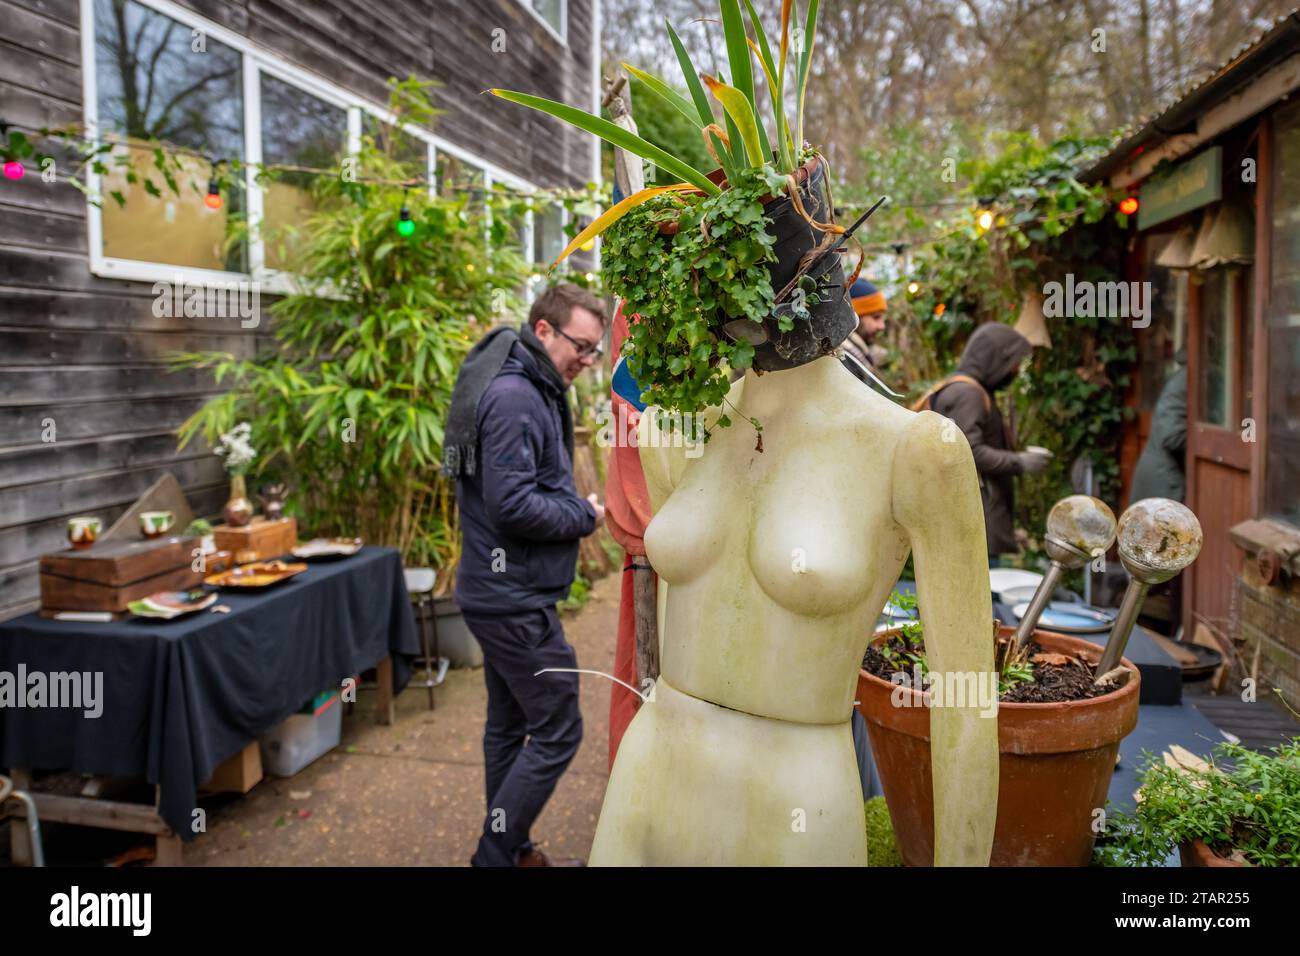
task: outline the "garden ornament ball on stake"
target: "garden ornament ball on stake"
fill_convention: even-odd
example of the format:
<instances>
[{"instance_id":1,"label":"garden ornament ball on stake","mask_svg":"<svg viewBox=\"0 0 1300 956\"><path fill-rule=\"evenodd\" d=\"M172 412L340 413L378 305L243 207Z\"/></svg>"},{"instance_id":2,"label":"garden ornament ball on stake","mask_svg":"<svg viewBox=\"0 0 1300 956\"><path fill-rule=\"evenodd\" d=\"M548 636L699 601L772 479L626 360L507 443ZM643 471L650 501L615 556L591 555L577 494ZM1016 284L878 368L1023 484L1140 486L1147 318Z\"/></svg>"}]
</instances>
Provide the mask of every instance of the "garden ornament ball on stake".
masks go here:
<instances>
[{"instance_id":1,"label":"garden ornament ball on stake","mask_svg":"<svg viewBox=\"0 0 1300 956\"><path fill-rule=\"evenodd\" d=\"M1116 535L1116 520L1110 508L1099 499L1085 495L1072 495L1058 501L1049 512L1045 542L1046 550L1051 562L1018 625L1015 641L1017 648L1023 648L1028 643L1064 572L1082 567L1098 553L1108 550Z\"/></svg>"},{"instance_id":2,"label":"garden ornament ball on stake","mask_svg":"<svg viewBox=\"0 0 1300 956\"><path fill-rule=\"evenodd\" d=\"M1196 559L1202 544L1202 530L1194 513L1180 502L1163 498L1148 498L1136 502L1125 511L1119 520L1118 547L1120 559L1131 578L1095 672L1098 684L1119 663L1149 588L1170 580Z\"/></svg>"}]
</instances>

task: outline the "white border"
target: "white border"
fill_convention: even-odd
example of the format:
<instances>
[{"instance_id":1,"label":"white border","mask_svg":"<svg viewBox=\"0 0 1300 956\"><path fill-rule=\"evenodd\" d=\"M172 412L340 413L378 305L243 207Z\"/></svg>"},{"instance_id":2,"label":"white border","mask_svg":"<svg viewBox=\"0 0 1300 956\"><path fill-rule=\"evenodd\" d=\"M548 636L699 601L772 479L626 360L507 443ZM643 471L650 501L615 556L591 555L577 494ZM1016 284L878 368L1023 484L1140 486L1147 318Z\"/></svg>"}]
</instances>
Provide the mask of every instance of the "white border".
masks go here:
<instances>
[{"instance_id":1,"label":"white border","mask_svg":"<svg viewBox=\"0 0 1300 956\"><path fill-rule=\"evenodd\" d=\"M263 71L316 97L348 111L348 146L354 152L359 145L361 110L392 126L397 119L391 112L319 76L294 65L220 25L169 0L133 0L140 5L168 17L235 50L242 56L244 144L245 160L250 166L247 176L248 212L251 231L248 254L249 272L231 272L104 256L102 211L89 200L98 197L101 177L88 170L87 224L90 272L103 277L144 281L226 282L251 278L262 282L267 292L289 292L289 276L265 269L264 245L257 230L262 214L262 193L254 184L254 168L262 157L260 75ZM426 143L431 193L436 193L436 151L443 151L483 171L486 182L499 181L521 191L538 191L538 186L422 128L407 123L402 132ZM80 13L84 119L88 137L95 139L98 129L94 9L95 0L80 0ZM567 19L567 0L562 0L564 14Z\"/></svg>"},{"instance_id":2,"label":"white border","mask_svg":"<svg viewBox=\"0 0 1300 956\"><path fill-rule=\"evenodd\" d=\"M559 30L547 20L533 6L531 0L518 0L519 4L525 8L536 20L544 26L553 39L562 45L568 46L567 36L568 16L568 0L560 0L560 26Z\"/></svg>"}]
</instances>

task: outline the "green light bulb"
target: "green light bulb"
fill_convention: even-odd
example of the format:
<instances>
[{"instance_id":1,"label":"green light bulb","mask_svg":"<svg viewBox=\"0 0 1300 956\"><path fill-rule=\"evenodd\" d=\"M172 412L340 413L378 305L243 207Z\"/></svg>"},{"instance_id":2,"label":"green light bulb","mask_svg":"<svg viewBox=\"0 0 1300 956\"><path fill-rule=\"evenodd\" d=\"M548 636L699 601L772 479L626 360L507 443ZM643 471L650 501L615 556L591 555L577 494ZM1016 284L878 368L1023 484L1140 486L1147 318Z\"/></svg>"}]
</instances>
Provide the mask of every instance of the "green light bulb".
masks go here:
<instances>
[{"instance_id":1,"label":"green light bulb","mask_svg":"<svg viewBox=\"0 0 1300 956\"><path fill-rule=\"evenodd\" d=\"M407 237L413 235L415 228L415 224L412 219L410 211L408 207L404 205L400 208L397 230L400 236Z\"/></svg>"}]
</instances>

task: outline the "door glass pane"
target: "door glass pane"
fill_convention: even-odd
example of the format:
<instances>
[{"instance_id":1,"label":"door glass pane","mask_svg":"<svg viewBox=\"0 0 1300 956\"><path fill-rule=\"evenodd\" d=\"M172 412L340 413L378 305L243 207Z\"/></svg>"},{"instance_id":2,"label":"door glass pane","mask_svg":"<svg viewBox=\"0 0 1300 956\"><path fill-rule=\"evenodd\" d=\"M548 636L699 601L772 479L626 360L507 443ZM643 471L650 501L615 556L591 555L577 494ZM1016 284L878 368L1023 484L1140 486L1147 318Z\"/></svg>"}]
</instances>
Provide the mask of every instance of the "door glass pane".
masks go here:
<instances>
[{"instance_id":1,"label":"door glass pane","mask_svg":"<svg viewBox=\"0 0 1300 956\"><path fill-rule=\"evenodd\" d=\"M313 191L320 175L306 170L341 168L341 159L346 150L347 126L346 110L323 101L271 75L260 74L263 151L263 163L275 173L265 187L263 205L266 267L273 269L289 269L302 240L301 227L319 208Z\"/></svg>"},{"instance_id":2,"label":"door glass pane","mask_svg":"<svg viewBox=\"0 0 1300 956\"><path fill-rule=\"evenodd\" d=\"M96 0L94 12L97 103L100 130L110 141L121 140L114 152L131 157L136 182L130 182L127 167L108 161L109 171L101 180L103 199L103 252L105 256L219 270L244 271L247 267L243 240L228 247L227 238L244 213L243 189L223 190L221 207L213 210L205 202L213 161L243 159L243 113L241 55L209 37L198 39L187 26L130 0ZM168 167L181 192L175 193L154 166L152 139L184 148L170 154L180 166ZM161 193L157 197L148 190L146 180ZM112 196L116 191L126 202L120 205Z\"/></svg>"},{"instance_id":3,"label":"door glass pane","mask_svg":"<svg viewBox=\"0 0 1300 956\"><path fill-rule=\"evenodd\" d=\"M1234 349L1233 332L1232 283L1225 269L1213 269L1206 274L1200 290L1200 367L1198 371L1198 421L1227 428L1232 426L1233 366Z\"/></svg>"},{"instance_id":4,"label":"door glass pane","mask_svg":"<svg viewBox=\"0 0 1300 956\"><path fill-rule=\"evenodd\" d=\"M1300 526L1300 165L1291 160L1300 148L1300 104L1294 104L1276 113L1273 184L1271 269L1266 342L1259 345L1268 349L1268 425L1266 437L1265 488L1265 512Z\"/></svg>"},{"instance_id":5,"label":"door glass pane","mask_svg":"<svg viewBox=\"0 0 1300 956\"><path fill-rule=\"evenodd\" d=\"M1146 275L1152 285L1150 326L1136 332L1138 349L1139 407L1144 412L1151 412L1165 380L1178 368L1176 357L1185 344L1188 281L1186 272L1155 265L1155 261L1174 233L1163 236L1154 236L1146 245Z\"/></svg>"}]
</instances>

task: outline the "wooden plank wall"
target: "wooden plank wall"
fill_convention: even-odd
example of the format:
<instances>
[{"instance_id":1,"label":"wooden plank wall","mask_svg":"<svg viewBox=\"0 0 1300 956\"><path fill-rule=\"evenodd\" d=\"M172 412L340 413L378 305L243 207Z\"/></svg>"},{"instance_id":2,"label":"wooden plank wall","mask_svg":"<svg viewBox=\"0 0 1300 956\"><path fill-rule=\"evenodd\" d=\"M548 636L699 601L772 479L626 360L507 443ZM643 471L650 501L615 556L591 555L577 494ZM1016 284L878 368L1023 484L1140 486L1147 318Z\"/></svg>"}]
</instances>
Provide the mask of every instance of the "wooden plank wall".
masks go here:
<instances>
[{"instance_id":1,"label":"wooden plank wall","mask_svg":"<svg viewBox=\"0 0 1300 956\"><path fill-rule=\"evenodd\" d=\"M218 513L228 488L219 461L200 445L177 451L174 429L217 389L203 373L165 371L167 352L215 348L248 357L267 343L266 328L242 330L237 319L156 318L150 284L97 278L88 269L85 201L74 188L29 174L17 183L0 179L0 620L36 607L38 557L63 545L67 516L97 514L109 525L149 485L168 470L177 476L197 514ZM390 0L378 5L341 0L181 0L183 5L255 41L259 46L382 105L388 76L412 73L441 81L437 104L446 111L435 129L443 137L542 186L582 184L591 172L587 138L480 91L492 86L507 86L590 107L590 0L569 0L569 43L561 44L516 0ZM79 0L0 0L0 119L31 126L82 122ZM505 52L492 52L493 29L504 29ZM53 420L55 442L44 441Z\"/></svg>"}]
</instances>

